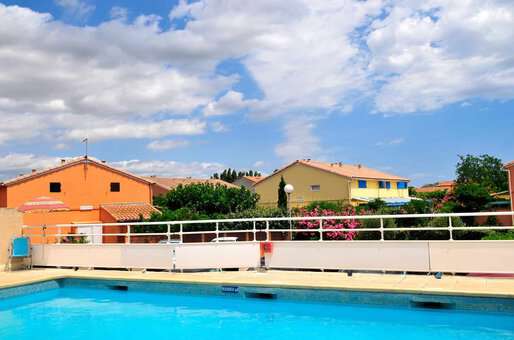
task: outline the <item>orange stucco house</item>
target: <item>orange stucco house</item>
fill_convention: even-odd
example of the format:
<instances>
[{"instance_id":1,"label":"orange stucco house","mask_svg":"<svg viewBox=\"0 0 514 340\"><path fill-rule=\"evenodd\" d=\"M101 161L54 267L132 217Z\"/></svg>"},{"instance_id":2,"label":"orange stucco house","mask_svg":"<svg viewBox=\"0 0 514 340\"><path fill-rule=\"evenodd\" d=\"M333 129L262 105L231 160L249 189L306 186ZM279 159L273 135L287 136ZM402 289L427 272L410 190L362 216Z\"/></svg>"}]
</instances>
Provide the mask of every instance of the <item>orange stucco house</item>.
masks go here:
<instances>
[{"instance_id":1,"label":"orange stucco house","mask_svg":"<svg viewBox=\"0 0 514 340\"><path fill-rule=\"evenodd\" d=\"M146 218L152 213L157 211L152 205L152 182L146 179L115 168L101 161L86 157L80 157L69 160L61 160L60 164L52 168L39 171L35 170L26 175L22 175L7 181L0 183L0 207L15 208L23 213L23 221L25 225L32 226L63 224L72 224L78 227L63 230L63 233L75 233L81 224L92 224L137 221L142 216ZM108 236L100 240L94 242L119 242L124 237ZM123 227L103 227L104 233L114 233L123 232Z\"/></svg>"}]
</instances>

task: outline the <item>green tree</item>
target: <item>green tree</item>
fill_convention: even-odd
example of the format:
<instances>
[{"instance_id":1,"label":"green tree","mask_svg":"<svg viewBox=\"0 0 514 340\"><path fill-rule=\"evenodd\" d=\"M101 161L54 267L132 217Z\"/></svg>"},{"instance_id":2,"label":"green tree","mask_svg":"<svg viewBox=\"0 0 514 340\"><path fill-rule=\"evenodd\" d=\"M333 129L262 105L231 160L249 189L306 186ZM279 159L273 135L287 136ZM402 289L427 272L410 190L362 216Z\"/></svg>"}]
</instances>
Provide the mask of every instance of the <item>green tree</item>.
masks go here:
<instances>
[{"instance_id":1,"label":"green tree","mask_svg":"<svg viewBox=\"0 0 514 340\"><path fill-rule=\"evenodd\" d=\"M246 171L246 170L241 171L237 171L236 169L229 168L224 170L220 173L215 173L211 175L211 179L220 179L227 182L232 183L238 179L244 176L261 176L261 173L257 171L251 170Z\"/></svg>"},{"instance_id":2,"label":"green tree","mask_svg":"<svg viewBox=\"0 0 514 340\"><path fill-rule=\"evenodd\" d=\"M376 198L376 199L369 201L366 205L366 207L370 210L374 211L378 211L387 207L386 202L380 199L381 198Z\"/></svg>"},{"instance_id":3,"label":"green tree","mask_svg":"<svg viewBox=\"0 0 514 340\"><path fill-rule=\"evenodd\" d=\"M281 179L279 183L278 190L278 197L277 206L278 208L283 210L287 210L287 195L284 189L286 185L286 183L283 176L281 176Z\"/></svg>"},{"instance_id":4,"label":"green tree","mask_svg":"<svg viewBox=\"0 0 514 340\"><path fill-rule=\"evenodd\" d=\"M167 193L163 202L166 208L172 211L183 208L187 208L197 213L206 215L210 217L216 217L221 214L234 213L250 209L255 209L259 196L244 187L236 188L229 188L223 185L214 185L206 183L201 183L197 184L180 185L171 190Z\"/></svg>"},{"instance_id":5,"label":"green tree","mask_svg":"<svg viewBox=\"0 0 514 340\"><path fill-rule=\"evenodd\" d=\"M508 189L508 184L507 173L504 171L502 161L496 157L485 154L478 156L468 155L465 156L459 155L460 160L457 165L456 172L457 178L456 180L457 184L463 184L476 183L483 187L490 192L494 192L506 190Z\"/></svg>"},{"instance_id":6,"label":"green tree","mask_svg":"<svg viewBox=\"0 0 514 340\"><path fill-rule=\"evenodd\" d=\"M455 189L453 194L458 205L457 211L468 212L473 212L480 211L484 209L487 203L489 203L492 199L488 192L488 190L479 184L475 183L466 183L457 185Z\"/></svg>"}]
</instances>

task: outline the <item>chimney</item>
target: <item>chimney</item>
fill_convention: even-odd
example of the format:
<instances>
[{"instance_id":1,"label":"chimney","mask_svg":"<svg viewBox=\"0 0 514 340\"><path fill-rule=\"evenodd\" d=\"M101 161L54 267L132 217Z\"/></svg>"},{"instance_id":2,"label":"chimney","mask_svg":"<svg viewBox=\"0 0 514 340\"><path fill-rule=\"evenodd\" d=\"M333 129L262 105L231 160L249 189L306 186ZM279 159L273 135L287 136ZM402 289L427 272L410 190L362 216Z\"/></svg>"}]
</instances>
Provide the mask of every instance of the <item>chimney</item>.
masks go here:
<instances>
[{"instance_id":1,"label":"chimney","mask_svg":"<svg viewBox=\"0 0 514 340\"><path fill-rule=\"evenodd\" d=\"M61 165L65 164L66 162L66 160L65 159L61 159Z\"/></svg>"},{"instance_id":2,"label":"chimney","mask_svg":"<svg viewBox=\"0 0 514 340\"><path fill-rule=\"evenodd\" d=\"M101 160L101 163L105 164L107 162L105 160Z\"/></svg>"},{"instance_id":3,"label":"chimney","mask_svg":"<svg viewBox=\"0 0 514 340\"><path fill-rule=\"evenodd\" d=\"M359 164L356 166L360 169L363 167L361 166L363 165Z\"/></svg>"},{"instance_id":4,"label":"chimney","mask_svg":"<svg viewBox=\"0 0 514 340\"><path fill-rule=\"evenodd\" d=\"M38 170L35 169L30 170L33 172L31 173L34 173Z\"/></svg>"}]
</instances>

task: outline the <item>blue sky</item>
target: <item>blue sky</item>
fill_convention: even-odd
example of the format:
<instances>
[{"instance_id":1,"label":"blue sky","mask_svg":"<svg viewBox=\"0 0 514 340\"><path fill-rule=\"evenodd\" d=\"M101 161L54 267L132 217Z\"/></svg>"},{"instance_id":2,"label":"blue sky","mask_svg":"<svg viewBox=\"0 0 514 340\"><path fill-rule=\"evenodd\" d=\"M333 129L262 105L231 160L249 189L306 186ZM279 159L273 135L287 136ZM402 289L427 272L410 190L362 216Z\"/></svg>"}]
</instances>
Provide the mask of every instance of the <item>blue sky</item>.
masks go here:
<instances>
[{"instance_id":1,"label":"blue sky","mask_svg":"<svg viewBox=\"0 0 514 340\"><path fill-rule=\"evenodd\" d=\"M498 0L486 4L472 0L460 2L435 0L421 2L383 0L357 1L328 1L317 4L297 0L242 3L238 1L102 1L82 0L0 1L0 115L5 123L0 126L0 180L35 167L48 167L62 157L71 157L83 154L82 138L89 137L91 155L138 173L172 176L206 176L225 167L260 170L266 174L294 159L304 158L359 163L410 178L415 185L453 178L459 154L492 154L507 162L514 159L514 144L511 137L514 120L514 30L514 4Z\"/></svg>"}]
</instances>

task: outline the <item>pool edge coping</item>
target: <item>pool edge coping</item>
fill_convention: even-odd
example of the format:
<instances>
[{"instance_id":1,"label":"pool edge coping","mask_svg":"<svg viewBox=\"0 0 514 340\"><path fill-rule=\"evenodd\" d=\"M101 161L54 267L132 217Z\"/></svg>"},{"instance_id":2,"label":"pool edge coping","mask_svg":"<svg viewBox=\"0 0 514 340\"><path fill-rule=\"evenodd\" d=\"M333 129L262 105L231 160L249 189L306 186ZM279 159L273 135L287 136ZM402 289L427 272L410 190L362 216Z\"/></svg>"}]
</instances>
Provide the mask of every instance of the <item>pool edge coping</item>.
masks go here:
<instances>
[{"instance_id":1,"label":"pool edge coping","mask_svg":"<svg viewBox=\"0 0 514 340\"><path fill-rule=\"evenodd\" d=\"M0 290L45 282L54 280L75 279L111 281L116 280L120 280L134 282L146 282L207 285L256 287L275 288L302 289L332 290L358 292L383 293L395 293L427 295L453 296L470 297L501 298L514 299L514 292L500 292L468 291L444 288L423 287L417 288L374 287L364 285L361 287L324 284L325 285L288 283L287 282L275 283L272 282L266 283L254 281L247 279L243 282L238 280L208 279L199 277L194 279L174 277L161 278L151 277L147 278L141 277L129 277L125 275L102 273L91 271L87 273L44 273L44 276L32 278L20 278L17 282L0 283ZM514 287L514 280L512 284Z\"/></svg>"}]
</instances>

